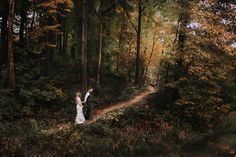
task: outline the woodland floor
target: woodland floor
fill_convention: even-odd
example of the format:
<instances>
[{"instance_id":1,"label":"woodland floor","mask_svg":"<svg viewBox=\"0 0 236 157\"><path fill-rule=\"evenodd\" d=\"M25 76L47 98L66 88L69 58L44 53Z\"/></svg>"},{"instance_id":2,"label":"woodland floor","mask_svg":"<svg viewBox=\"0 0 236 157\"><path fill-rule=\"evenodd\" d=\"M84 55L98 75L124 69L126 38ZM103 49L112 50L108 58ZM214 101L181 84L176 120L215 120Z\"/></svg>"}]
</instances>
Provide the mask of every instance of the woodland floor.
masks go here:
<instances>
[{"instance_id":1,"label":"woodland floor","mask_svg":"<svg viewBox=\"0 0 236 157\"><path fill-rule=\"evenodd\" d=\"M157 90L152 87L147 87L146 89L137 93L133 96L127 99L102 107L94 109L92 119L81 125L74 125L75 111L75 107L70 106L68 110L62 110L58 112L46 111L43 115L28 119L27 121L24 119L4 124L5 128L2 135L4 135L0 144L1 147L0 152L4 156L58 156L85 157L89 155L90 157L101 156L113 156L122 157L126 156L159 157L223 157L236 157L236 143L235 139L236 123L236 112L231 112L228 116L225 123L219 131L219 134L213 134L209 136L205 136L192 130L187 130L173 127L176 122L172 122L165 118L165 112L159 106L155 116L151 115L150 111L146 106L147 102Z\"/></svg>"},{"instance_id":2,"label":"woodland floor","mask_svg":"<svg viewBox=\"0 0 236 157\"><path fill-rule=\"evenodd\" d=\"M154 87L150 86L144 90L138 93L127 100L120 101L113 104L105 105L104 106L93 110L91 116L92 116L91 120L87 120L84 124L79 124L82 125L91 125L95 123L99 120L104 120L105 116L110 113L115 112L120 109L124 109L129 107L131 106L138 105L141 101L146 99L149 95L156 92L156 90ZM56 119L57 116L54 116L55 121L50 129L51 130L52 128L54 133L59 131L62 130L69 130L74 127L75 124L72 122L75 122L70 118L71 119L64 118L66 119L62 118L61 120ZM68 120L72 120L73 121L68 122ZM60 114L59 112L58 114ZM66 118L66 115L65 116Z\"/></svg>"},{"instance_id":3,"label":"woodland floor","mask_svg":"<svg viewBox=\"0 0 236 157\"><path fill-rule=\"evenodd\" d=\"M92 119L86 122L85 124L90 124L95 122L100 119L104 117L104 115L105 115L110 112L115 111L119 109L126 108L132 105L134 105L146 98L147 96L157 91L156 90L154 87L149 86L146 90L133 97L126 101L124 101L109 105L108 107L98 109L94 111Z\"/></svg>"}]
</instances>

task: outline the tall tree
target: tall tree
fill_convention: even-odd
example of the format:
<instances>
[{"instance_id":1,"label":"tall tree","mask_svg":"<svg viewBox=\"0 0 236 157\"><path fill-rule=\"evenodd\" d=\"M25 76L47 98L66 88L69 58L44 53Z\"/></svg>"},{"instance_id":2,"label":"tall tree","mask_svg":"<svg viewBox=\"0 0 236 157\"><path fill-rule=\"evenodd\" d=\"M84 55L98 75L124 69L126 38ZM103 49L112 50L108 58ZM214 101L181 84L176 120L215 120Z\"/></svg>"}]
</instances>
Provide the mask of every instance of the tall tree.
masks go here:
<instances>
[{"instance_id":1,"label":"tall tree","mask_svg":"<svg viewBox=\"0 0 236 157\"><path fill-rule=\"evenodd\" d=\"M68 38L68 30L66 22L64 22L65 24L63 26L63 42L62 49L63 53L66 53L67 52ZM64 19L65 21L67 20L65 19Z\"/></svg>"},{"instance_id":2,"label":"tall tree","mask_svg":"<svg viewBox=\"0 0 236 157\"><path fill-rule=\"evenodd\" d=\"M141 40L142 24L142 14L145 9L145 6L144 8L142 0L138 0L137 2L137 6L138 10L137 11L138 13L137 22L138 20L137 24L137 28L135 25L132 21L131 17L130 17L129 13L125 7L125 10L130 22L136 33L136 53L135 70L135 85L138 85L140 80L141 68L141 54L140 50L141 44Z\"/></svg>"},{"instance_id":3,"label":"tall tree","mask_svg":"<svg viewBox=\"0 0 236 157\"><path fill-rule=\"evenodd\" d=\"M27 20L27 2L26 0L22 0L20 6L21 4L20 11L20 23L19 38L19 44L21 48L24 48L25 44L25 42L24 33Z\"/></svg>"},{"instance_id":4,"label":"tall tree","mask_svg":"<svg viewBox=\"0 0 236 157\"><path fill-rule=\"evenodd\" d=\"M152 46L149 58L147 62L147 64L145 68L144 67L144 72L140 82L139 83L140 88L144 83L145 85L145 81L147 76L148 69L150 64L151 63L154 50L155 45L157 41L156 36L156 32L153 37Z\"/></svg>"},{"instance_id":5,"label":"tall tree","mask_svg":"<svg viewBox=\"0 0 236 157\"><path fill-rule=\"evenodd\" d=\"M88 2L85 0L83 0L82 3L82 49L81 62L81 66L82 72L81 70L82 84L84 89L87 89L87 63L88 47Z\"/></svg>"},{"instance_id":6,"label":"tall tree","mask_svg":"<svg viewBox=\"0 0 236 157\"><path fill-rule=\"evenodd\" d=\"M179 56L178 65L181 66L182 66L183 56L185 43L186 39L186 35L187 25L189 24L190 20L190 12L189 14L190 6L189 1L183 0L178 0L178 2L181 7L181 9L180 14L178 18L177 41L177 53Z\"/></svg>"},{"instance_id":7,"label":"tall tree","mask_svg":"<svg viewBox=\"0 0 236 157\"><path fill-rule=\"evenodd\" d=\"M53 62L54 57L54 53L56 46L56 40L57 36L61 34L62 30L62 25L61 16L65 16L70 11L73 6L73 4L71 0L50 0L48 1L40 1L35 4L34 8L37 12L36 16L37 20L34 31L32 33L35 37L33 38L37 39L39 39L35 41L39 41L36 48L39 51L43 51L45 56L47 57L47 70L49 70ZM34 21L36 20L31 20Z\"/></svg>"},{"instance_id":8,"label":"tall tree","mask_svg":"<svg viewBox=\"0 0 236 157\"><path fill-rule=\"evenodd\" d=\"M207 1L200 3L193 1L179 0L178 3L180 7L179 22L176 45L176 50L173 54L172 58L167 67L169 72L165 76L169 77L168 81L164 89L168 90L168 93L172 93L172 99L174 103L172 107L184 120L198 122L193 125L197 127L201 126L204 130L207 126L211 128L219 123L220 120L223 119L223 115L228 112L229 106L225 100L225 95L228 95L224 91L224 82L232 82L232 76L230 76L235 66L235 61L236 55L231 42L234 37L234 34L229 27L233 24L232 16L233 6L232 2L218 1Z\"/></svg>"},{"instance_id":9,"label":"tall tree","mask_svg":"<svg viewBox=\"0 0 236 157\"><path fill-rule=\"evenodd\" d=\"M71 33L72 33L73 42L72 43L73 51L72 49L71 54L74 58L74 63L76 68L77 78L78 79L81 81L82 77L80 76L81 74L81 48L82 44L81 40L82 36L82 5L79 4L82 4L82 0L73 0L73 3L74 5L72 17L73 17L73 28Z\"/></svg>"},{"instance_id":10,"label":"tall tree","mask_svg":"<svg viewBox=\"0 0 236 157\"><path fill-rule=\"evenodd\" d=\"M13 29L14 13L15 4L15 0L8 0L9 4L8 22L8 58L10 69L9 67L10 71L10 81L9 79L10 85L9 83L11 89L15 90L16 84L15 86L15 81L14 64L14 58L13 53L14 55L13 40L14 42Z\"/></svg>"},{"instance_id":11,"label":"tall tree","mask_svg":"<svg viewBox=\"0 0 236 157\"><path fill-rule=\"evenodd\" d=\"M105 20L108 19L109 15L108 14L112 15L110 14L113 12L114 14L114 12L117 8L123 1L122 0L118 1L114 1L111 3L108 1L100 0L100 1L96 8L97 13L99 21L99 41L98 56L97 65L96 82L96 83L99 88L100 82L101 73L102 55L104 39L104 30ZM107 5L109 5L108 7L104 7Z\"/></svg>"},{"instance_id":12,"label":"tall tree","mask_svg":"<svg viewBox=\"0 0 236 157\"><path fill-rule=\"evenodd\" d=\"M177 1L180 7L180 11L178 19L177 34L176 32L177 41L176 50L177 58L177 62L176 67L177 71L174 77L175 82L176 81L180 79L184 74L187 70L187 67L183 65L183 62L185 53L185 49L187 37L187 25L189 24L190 20L190 10L191 10L190 6L190 2L186 0L179 0ZM177 99L179 95L179 91L180 90L176 89L174 91L174 99Z\"/></svg>"},{"instance_id":13,"label":"tall tree","mask_svg":"<svg viewBox=\"0 0 236 157\"><path fill-rule=\"evenodd\" d=\"M101 65L102 57L103 41L103 16L101 11L104 10L103 9L103 1L101 0L100 3L99 9L102 10L100 11L98 10L97 10L99 13L99 26L100 24L99 29L99 46L98 57L97 68L96 83L99 88L100 84L100 77Z\"/></svg>"},{"instance_id":14,"label":"tall tree","mask_svg":"<svg viewBox=\"0 0 236 157\"><path fill-rule=\"evenodd\" d=\"M141 43L141 39L142 23L142 12L143 12L145 8L143 8L142 3L142 1L140 0L138 0L138 26L136 34L137 32L137 42L136 63L135 79L135 85L139 85L138 84L140 80L141 68L141 56L140 51Z\"/></svg>"},{"instance_id":15,"label":"tall tree","mask_svg":"<svg viewBox=\"0 0 236 157\"><path fill-rule=\"evenodd\" d=\"M8 12L8 5L7 1L2 1L0 2L2 5L2 9L1 7L2 12L2 16L1 29L1 48L0 61L0 65L8 63L7 62L8 49L7 46L7 28Z\"/></svg>"}]
</instances>

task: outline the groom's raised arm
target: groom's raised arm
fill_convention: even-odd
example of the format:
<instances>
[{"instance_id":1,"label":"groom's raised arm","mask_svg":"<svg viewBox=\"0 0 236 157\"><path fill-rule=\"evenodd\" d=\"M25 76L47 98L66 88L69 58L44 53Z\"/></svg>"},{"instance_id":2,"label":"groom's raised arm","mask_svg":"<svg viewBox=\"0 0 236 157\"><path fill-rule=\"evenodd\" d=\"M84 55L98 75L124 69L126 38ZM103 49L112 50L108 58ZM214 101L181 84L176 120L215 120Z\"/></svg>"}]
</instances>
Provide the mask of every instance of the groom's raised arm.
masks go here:
<instances>
[{"instance_id":1,"label":"groom's raised arm","mask_svg":"<svg viewBox=\"0 0 236 157\"><path fill-rule=\"evenodd\" d=\"M88 97L89 97L90 93L88 91L86 94L83 102L85 103L86 102Z\"/></svg>"}]
</instances>

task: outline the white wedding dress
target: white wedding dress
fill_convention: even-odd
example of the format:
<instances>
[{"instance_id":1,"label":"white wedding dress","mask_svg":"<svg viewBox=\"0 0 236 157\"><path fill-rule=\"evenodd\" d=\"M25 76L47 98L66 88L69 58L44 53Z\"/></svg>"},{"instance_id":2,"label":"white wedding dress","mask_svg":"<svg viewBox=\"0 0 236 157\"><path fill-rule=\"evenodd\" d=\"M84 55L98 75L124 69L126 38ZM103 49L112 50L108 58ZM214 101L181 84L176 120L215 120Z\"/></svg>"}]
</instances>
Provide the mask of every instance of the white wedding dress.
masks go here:
<instances>
[{"instance_id":1,"label":"white wedding dress","mask_svg":"<svg viewBox=\"0 0 236 157\"><path fill-rule=\"evenodd\" d=\"M82 102L80 98L81 97L76 97L76 106L77 112L75 122L75 124L81 124L85 122L85 118L83 112L83 107Z\"/></svg>"}]
</instances>

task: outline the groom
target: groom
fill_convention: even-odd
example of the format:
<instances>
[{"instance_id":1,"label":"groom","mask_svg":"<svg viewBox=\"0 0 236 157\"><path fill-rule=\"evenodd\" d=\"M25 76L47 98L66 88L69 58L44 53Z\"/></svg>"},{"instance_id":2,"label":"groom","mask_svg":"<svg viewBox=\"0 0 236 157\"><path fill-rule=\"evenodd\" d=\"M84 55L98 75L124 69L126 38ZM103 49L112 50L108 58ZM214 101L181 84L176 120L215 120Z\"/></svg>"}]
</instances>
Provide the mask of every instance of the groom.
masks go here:
<instances>
[{"instance_id":1,"label":"groom","mask_svg":"<svg viewBox=\"0 0 236 157\"><path fill-rule=\"evenodd\" d=\"M85 118L86 120L90 119L92 109L91 96L92 91L93 93L93 88L89 87L91 88L88 88L88 90L85 96L84 101L84 102L86 105L85 104L86 109Z\"/></svg>"}]
</instances>

